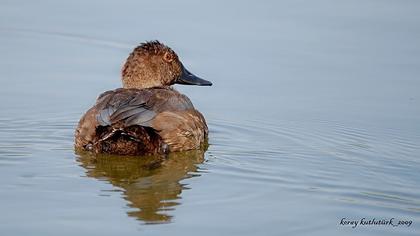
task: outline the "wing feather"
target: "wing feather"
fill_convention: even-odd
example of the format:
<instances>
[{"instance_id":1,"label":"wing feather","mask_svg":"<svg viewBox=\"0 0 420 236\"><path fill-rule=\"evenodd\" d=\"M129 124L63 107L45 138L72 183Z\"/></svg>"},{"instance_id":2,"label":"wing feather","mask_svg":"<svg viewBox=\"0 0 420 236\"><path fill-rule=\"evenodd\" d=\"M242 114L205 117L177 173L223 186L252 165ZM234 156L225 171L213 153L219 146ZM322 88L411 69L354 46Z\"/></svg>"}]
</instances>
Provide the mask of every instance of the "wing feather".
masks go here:
<instances>
[{"instance_id":1,"label":"wing feather","mask_svg":"<svg viewBox=\"0 0 420 236\"><path fill-rule=\"evenodd\" d=\"M125 89L122 88L102 93L98 98L95 107L97 111L96 118L100 126L111 126L115 125L119 127L126 127L136 125L151 127L153 119L160 113L166 111L176 111L194 109L193 105L185 95L180 94L174 90L165 88L137 89Z\"/></svg>"},{"instance_id":2,"label":"wing feather","mask_svg":"<svg viewBox=\"0 0 420 236\"><path fill-rule=\"evenodd\" d=\"M151 120L156 116L156 112L151 109L147 104L149 100L151 92L147 90L123 89L116 89L118 90L108 91L100 95L96 103L96 107L99 109L96 118L100 126L110 126L118 123L122 124L126 127L134 125L147 126L151 125Z\"/></svg>"}]
</instances>

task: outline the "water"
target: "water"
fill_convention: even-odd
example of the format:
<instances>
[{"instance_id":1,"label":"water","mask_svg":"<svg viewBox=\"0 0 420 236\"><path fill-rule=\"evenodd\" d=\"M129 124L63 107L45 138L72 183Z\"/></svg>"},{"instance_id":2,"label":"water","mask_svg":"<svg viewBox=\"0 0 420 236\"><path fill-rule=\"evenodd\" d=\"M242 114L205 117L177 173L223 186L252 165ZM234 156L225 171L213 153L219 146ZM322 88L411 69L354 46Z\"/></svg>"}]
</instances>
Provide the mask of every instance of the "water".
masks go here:
<instances>
[{"instance_id":1,"label":"water","mask_svg":"<svg viewBox=\"0 0 420 236\"><path fill-rule=\"evenodd\" d=\"M182 235L195 233L208 235L418 235L420 228L420 84L419 3L415 1L312 1L231 2L215 1L204 3L189 1L168 2L108 1L72 2L36 1L32 2L2 1L0 5L0 162L0 235L140 235ZM73 132L79 118L92 105L98 93L120 86L119 75L121 66L131 49L140 42L157 38L172 47L192 72L213 82L213 87L176 86L178 90L188 95L210 124L210 145L206 153L199 151L175 154L164 160L148 158L138 159L106 156L96 161L86 154L76 154L73 149ZM411 226L340 226L342 218L353 220L364 218L412 220Z\"/></svg>"}]
</instances>

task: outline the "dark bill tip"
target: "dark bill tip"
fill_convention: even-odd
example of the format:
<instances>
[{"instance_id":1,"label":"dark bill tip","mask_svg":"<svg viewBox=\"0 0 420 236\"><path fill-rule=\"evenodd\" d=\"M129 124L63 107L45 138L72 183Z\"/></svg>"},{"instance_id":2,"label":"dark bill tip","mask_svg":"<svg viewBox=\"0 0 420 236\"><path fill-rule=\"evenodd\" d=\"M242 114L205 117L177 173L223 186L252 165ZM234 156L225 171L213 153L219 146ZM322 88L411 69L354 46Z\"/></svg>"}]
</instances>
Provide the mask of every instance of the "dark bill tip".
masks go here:
<instances>
[{"instance_id":1,"label":"dark bill tip","mask_svg":"<svg viewBox=\"0 0 420 236\"><path fill-rule=\"evenodd\" d=\"M179 84L190 85L207 86L211 86L212 84L211 82L200 78L196 76L190 72L182 65L182 72L180 77L175 83Z\"/></svg>"}]
</instances>

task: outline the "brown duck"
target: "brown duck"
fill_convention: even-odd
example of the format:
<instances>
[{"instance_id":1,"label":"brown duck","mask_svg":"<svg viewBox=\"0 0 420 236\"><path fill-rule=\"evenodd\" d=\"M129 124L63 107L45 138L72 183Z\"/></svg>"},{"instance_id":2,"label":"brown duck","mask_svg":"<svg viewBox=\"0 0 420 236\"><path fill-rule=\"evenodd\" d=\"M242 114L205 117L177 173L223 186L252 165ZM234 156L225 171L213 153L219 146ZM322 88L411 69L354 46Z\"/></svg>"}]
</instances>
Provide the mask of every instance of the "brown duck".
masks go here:
<instances>
[{"instance_id":1,"label":"brown duck","mask_svg":"<svg viewBox=\"0 0 420 236\"><path fill-rule=\"evenodd\" d=\"M138 155L159 154L171 152L198 149L205 144L208 134L207 124L201 113L196 110L188 97L173 89L170 85L177 84L209 86L213 84L190 73L183 65L174 51L157 41L150 41L142 44L134 49L127 59L122 70L122 80L123 88L104 92L98 98L94 106L87 111L80 120L75 133L75 149L91 151L97 153L106 153L124 155Z\"/></svg>"}]
</instances>

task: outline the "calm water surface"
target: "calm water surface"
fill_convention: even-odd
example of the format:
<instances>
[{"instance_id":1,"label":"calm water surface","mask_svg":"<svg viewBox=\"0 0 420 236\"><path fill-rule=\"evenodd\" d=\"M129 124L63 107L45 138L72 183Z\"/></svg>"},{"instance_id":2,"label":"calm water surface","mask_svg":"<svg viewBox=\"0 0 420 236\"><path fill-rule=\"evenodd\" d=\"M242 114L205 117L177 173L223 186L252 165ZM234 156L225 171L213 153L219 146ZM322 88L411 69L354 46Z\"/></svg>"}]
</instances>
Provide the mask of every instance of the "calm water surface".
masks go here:
<instances>
[{"instance_id":1,"label":"calm water surface","mask_svg":"<svg viewBox=\"0 0 420 236\"><path fill-rule=\"evenodd\" d=\"M104 1L1 1L0 6L0 210L0 235L276 235L419 235L420 229L420 1L268 1L264 3L211 1L204 3L189 1L166 2ZM99 93L120 86L119 75L121 65L133 47L140 42L157 38L172 47L192 72L213 82L213 87L175 86L179 90L188 95L209 122L210 138L208 150L171 154L167 159L106 156L96 159L88 154L73 152L73 131L80 117L93 103ZM411 226L358 226L354 229L340 224L342 217L349 220L372 219L412 220Z\"/></svg>"}]
</instances>

